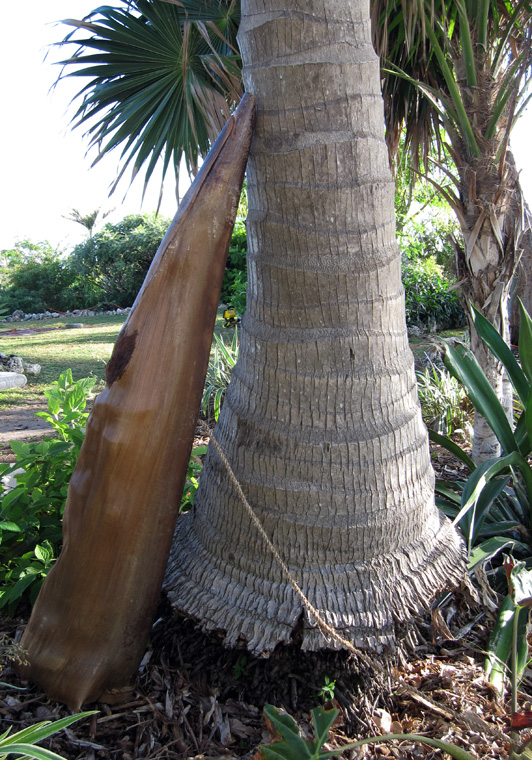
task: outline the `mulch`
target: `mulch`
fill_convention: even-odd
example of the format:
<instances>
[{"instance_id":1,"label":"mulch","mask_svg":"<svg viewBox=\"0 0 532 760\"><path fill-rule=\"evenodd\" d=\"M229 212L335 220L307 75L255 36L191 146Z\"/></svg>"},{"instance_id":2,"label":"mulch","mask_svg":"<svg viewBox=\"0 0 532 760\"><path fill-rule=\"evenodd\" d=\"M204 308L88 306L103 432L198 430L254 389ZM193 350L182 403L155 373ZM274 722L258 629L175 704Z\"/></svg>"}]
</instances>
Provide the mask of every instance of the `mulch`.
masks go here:
<instances>
[{"instance_id":1,"label":"mulch","mask_svg":"<svg viewBox=\"0 0 532 760\"><path fill-rule=\"evenodd\" d=\"M380 660L385 665L384 674L371 670L348 653L324 650L314 653L301 653L296 630L292 644L279 646L268 659L252 657L243 646L226 650L221 633L203 632L194 621L175 613L163 598L131 698L125 704L89 706L99 712L42 743L70 760L142 759L208 760L253 759L259 744L271 741L261 712L266 703L285 709L298 721L304 736L312 736L309 710L321 703L320 692L327 678L335 683L335 695L344 723L332 729L331 748L362 737L403 732L442 738L468 750L473 757L488 760L509 757L508 700L499 699L482 675L483 654L494 616L463 594L454 594L438 615L411 624L404 632L400 651ZM0 712L3 730L18 730L41 720L55 720L70 714L67 708L48 699L37 687L21 682L14 668L7 666L1 679L23 691L0 685ZM442 752L420 744L404 743L370 745L343 755L351 760L389 757L404 760L443 758ZM0 620L0 631L13 638L25 621ZM520 696L520 710L531 710L532 704L526 693L529 683L525 679Z\"/></svg>"}]
</instances>

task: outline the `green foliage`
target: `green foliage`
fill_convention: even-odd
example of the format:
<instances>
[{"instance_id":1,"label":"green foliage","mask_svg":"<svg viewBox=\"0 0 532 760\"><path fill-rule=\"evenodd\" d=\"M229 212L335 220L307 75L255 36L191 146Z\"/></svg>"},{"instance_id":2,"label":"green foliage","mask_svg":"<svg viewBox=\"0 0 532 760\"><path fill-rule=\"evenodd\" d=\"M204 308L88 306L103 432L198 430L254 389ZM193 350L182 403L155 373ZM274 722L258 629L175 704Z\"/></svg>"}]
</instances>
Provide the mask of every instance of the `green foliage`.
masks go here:
<instances>
[{"instance_id":1,"label":"green foliage","mask_svg":"<svg viewBox=\"0 0 532 760\"><path fill-rule=\"evenodd\" d=\"M422 214L414 215L407 220L398 237L399 246L409 262L430 259L440 267L442 272L447 273L452 276L455 270L455 250L452 240L461 236L456 223L450 216L449 211L443 208L440 200L434 205L424 210Z\"/></svg>"},{"instance_id":2,"label":"green foliage","mask_svg":"<svg viewBox=\"0 0 532 760\"><path fill-rule=\"evenodd\" d=\"M404 131L401 136L396 165L396 184L395 207L398 243L405 258L410 261L431 258L451 276L455 275L455 241L461 239L461 230L450 206L435 187L428 181L418 182L418 173L413 171L405 142ZM434 156L435 163L439 159L445 163L445 169L451 172L457 170L446 152ZM445 182L445 174L434 167L431 172L431 178L441 182Z\"/></svg>"},{"instance_id":3,"label":"green foliage","mask_svg":"<svg viewBox=\"0 0 532 760\"><path fill-rule=\"evenodd\" d=\"M511 546L513 553L532 564L532 470L530 464L532 432L532 322L521 303L521 331L519 343L520 366L510 349L492 325L476 310L472 311L475 328L486 345L502 364L513 386L522 408L513 426L509 422L502 406L472 353L464 345L446 346L446 365L456 378L463 383L477 412L482 414L495 434L501 446L501 455L490 459L477 466L453 444L442 437L429 432L431 438L459 456L472 471L466 483L436 483L437 505L460 526L467 542L471 567L494 558L505 546ZM500 689L511 650L511 633L523 614L507 601L501 608L490 642L487 669L491 681ZM524 666L524 658L516 665L518 674Z\"/></svg>"},{"instance_id":4,"label":"green foliage","mask_svg":"<svg viewBox=\"0 0 532 760\"><path fill-rule=\"evenodd\" d=\"M318 693L319 697L325 702L329 702L334 699L334 695L336 683L336 680L332 680L325 674L324 684L321 688Z\"/></svg>"},{"instance_id":5,"label":"green foliage","mask_svg":"<svg viewBox=\"0 0 532 760\"><path fill-rule=\"evenodd\" d=\"M227 343L215 333L215 346L208 367L204 392L201 407L207 419L217 421L219 416L225 393L229 383L232 371L237 362L239 347L239 338L237 328L235 329L231 343Z\"/></svg>"},{"instance_id":6,"label":"green foliage","mask_svg":"<svg viewBox=\"0 0 532 760\"><path fill-rule=\"evenodd\" d=\"M37 760L64 760L61 756L50 750L36 746L41 741L55 734L82 719L98 712L96 711L87 711L63 718L54 722L46 721L40 722L13 734L10 733L11 729L0 735L0 756L2 760L10 755L28 757Z\"/></svg>"},{"instance_id":7,"label":"green foliage","mask_svg":"<svg viewBox=\"0 0 532 760\"><path fill-rule=\"evenodd\" d=\"M340 746L333 750L326 750L324 746L329 737L329 733L339 715L339 710L330 703L323 707L317 707L311 710L314 733L314 739L308 739L302 736L298 725L290 715L270 705L266 705L264 709L265 721L274 739L271 743L259 747L260 756L265 760L324 760L328 758L339 757L346 750L359 748L367 744L379 744L391 741L403 741L408 740L426 745L444 751L457 760L475 760L473 755L458 747L442 740L411 734L395 734L372 737Z\"/></svg>"},{"instance_id":8,"label":"green foliage","mask_svg":"<svg viewBox=\"0 0 532 760\"><path fill-rule=\"evenodd\" d=\"M246 655L241 655L238 660L233 666L233 675L236 680L247 675L248 671L248 659Z\"/></svg>"},{"instance_id":9,"label":"green foliage","mask_svg":"<svg viewBox=\"0 0 532 760\"><path fill-rule=\"evenodd\" d=\"M47 243L36 244L25 241L18 244L11 251L1 251L3 265L0 269L0 298L10 314L16 309L21 309L26 312L42 312L49 308L64 310L68 308L66 294L72 280L67 261Z\"/></svg>"},{"instance_id":10,"label":"green foliage","mask_svg":"<svg viewBox=\"0 0 532 760\"><path fill-rule=\"evenodd\" d=\"M202 457L204 457L207 451L207 446L198 446L193 449L190 458L183 492L179 511L184 513L188 511L192 508L194 500L199 484L199 479L203 465Z\"/></svg>"},{"instance_id":11,"label":"green foliage","mask_svg":"<svg viewBox=\"0 0 532 760\"><path fill-rule=\"evenodd\" d=\"M426 367L423 372L417 373L418 391L424 421L428 428L448 437L457 437L467 442L472 438L473 408L463 385L444 368L440 369L431 362L430 367Z\"/></svg>"},{"instance_id":12,"label":"green foliage","mask_svg":"<svg viewBox=\"0 0 532 760\"><path fill-rule=\"evenodd\" d=\"M234 228L228 253L227 263L222 286L220 299L222 303L232 304L238 313L242 315L245 310L245 290L247 279L247 263L246 259L247 249L247 240L245 224L241 221L237 221ZM244 293L244 298L242 304L242 289ZM235 303L235 295L237 299L237 303Z\"/></svg>"},{"instance_id":13,"label":"green foliage","mask_svg":"<svg viewBox=\"0 0 532 760\"><path fill-rule=\"evenodd\" d=\"M242 316L246 310L247 298L247 278L241 275L235 279L233 284L232 293L230 301L238 316Z\"/></svg>"},{"instance_id":14,"label":"green foliage","mask_svg":"<svg viewBox=\"0 0 532 760\"><path fill-rule=\"evenodd\" d=\"M11 251L2 251L0 262L0 298L10 313L18 308L26 312L41 312L47 309L67 310L77 308L89 308L103 302L115 303L123 307L132 305L145 277L154 256L169 226L169 220L152 214L128 216L116 224L106 224L103 229L75 247L68 258L54 252L48 244L34 244L26 242L19 244Z\"/></svg>"},{"instance_id":15,"label":"green foliage","mask_svg":"<svg viewBox=\"0 0 532 760\"><path fill-rule=\"evenodd\" d=\"M69 266L75 276L70 291L64 295L72 302L83 302L84 307L103 301L113 302L122 307L131 306L143 282L152 260L169 226L169 220L153 215L129 215L116 224L106 224L102 230L75 247L70 257Z\"/></svg>"},{"instance_id":16,"label":"green foliage","mask_svg":"<svg viewBox=\"0 0 532 760\"><path fill-rule=\"evenodd\" d=\"M405 291L406 319L409 326L419 326L428 328L432 331L455 328L465 324L465 315L456 291L450 290L450 284L443 272L441 266L435 263L433 258L403 262L402 278Z\"/></svg>"},{"instance_id":17,"label":"green foliage","mask_svg":"<svg viewBox=\"0 0 532 760\"><path fill-rule=\"evenodd\" d=\"M237 211L237 221L243 222L247 218L248 214L248 205L247 182L247 178L245 178L243 184L238 206Z\"/></svg>"},{"instance_id":18,"label":"green foliage","mask_svg":"<svg viewBox=\"0 0 532 760\"><path fill-rule=\"evenodd\" d=\"M68 485L84 436L85 425L88 414L85 410L87 399L94 384L94 379L86 378L74 383L71 371L67 370L47 393L49 410L38 415L49 421L58 436L35 443L10 442L16 457L16 463L0 465L0 476L14 476L17 485L2 494L0 502L0 608L12 614L23 601L33 603L45 577L58 555L62 542L62 530L61 523Z\"/></svg>"},{"instance_id":19,"label":"green foliage","mask_svg":"<svg viewBox=\"0 0 532 760\"><path fill-rule=\"evenodd\" d=\"M132 169L132 180L144 165L146 184L161 157L163 177L170 166L178 176L181 157L185 158L189 172L197 168L200 157L205 156L241 93L240 66L236 37L240 16L240 5L230 0L180 0L179 4L148 0L121 0L112 6L99 6L85 19L64 21L74 29L60 44L74 47L72 56L63 62L67 76L82 77L89 80L80 91L81 104L73 119L74 125L87 127L91 145L98 149L97 161L108 152L121 148L122 165L117 183L129 165Z\"/></svg>"},{"instance_id":20,"label":"green foliage","mask_svg":"<svg viewBox=\"0 0 532 760\"><path fill-rule=\"evenodd\" d=\"M25 602L33 603L45 577L57 558L62 544L62 518L70 479L84 438L87 417L86 405L95 381L92 377L73 382L71 370L66 370L45 394L48 400L48 411L36 415L47 420L55 430L57 436L34 443L11 442L11 447L16 456L16 463L0 465L0 476L5 484L12 477L17 484L0 494L0 609L12 614ZM207 446L199 446L192 450L179 511L186 512L192 507Z\"/></svg>"}]
</instances>

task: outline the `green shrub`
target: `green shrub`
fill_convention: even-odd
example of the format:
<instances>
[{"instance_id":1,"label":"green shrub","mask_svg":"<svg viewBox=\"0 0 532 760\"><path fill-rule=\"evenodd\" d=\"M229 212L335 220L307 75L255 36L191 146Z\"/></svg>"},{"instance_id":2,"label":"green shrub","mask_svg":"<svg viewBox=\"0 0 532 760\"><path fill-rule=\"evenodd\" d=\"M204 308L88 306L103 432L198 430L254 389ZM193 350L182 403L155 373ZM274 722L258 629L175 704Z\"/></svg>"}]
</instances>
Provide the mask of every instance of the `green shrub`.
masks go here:
<instances>
[{"instance_id":1,"label":"green shrub","mask_svg":"<svg viewBox=\"0 0 532 760\"><path fill-rule=\"evenodd\" d=\"M73 302L77 296L84 301L83 308L102 301L117 303L121 307L131 306L143 282L153 258L169 226L169 220L153 215L128 215L117 224L107 224L98 232L74 248L69 260L69 268L73 274L69 296Z\"/></svg>"},{"instance_id":2,"label":"green shrub","mask_svg":"<svg viewBox=\"0 0 532 760\"><path fill-rule=\"evenodd\" d=\"M62 518L69 481L83 440L87 416L86 403L95 381L92 377L73 382L71 370L66 370L46 394L48 398L48 412L37 413L53 426L58 436L36 443L10 442L16 457L16 463L0 465L0 477L12 476L16 481L15 487L3 493L0 502L0 608L12 614L23 601L33 603L45 577L58 555L62 542Z\"/></svg>"},{"instance_id":3,"label":"green shrub","mask_svg":"<svg viewBox=\"0 0 532 760\"><path fill-rule=\"evenodd\" d=\"M247 265L246 261L247 249L247 238L245 224L241 221L237 221L234 228L229 249L226 268L223 280L220 299L222 303L230 304L234 306L238 313L242 314L245 309L245 295L244 298L244 309L240 310L234 302L235 291L241 291L243 283L245 294L245 285L247 281ZM240 305L242 305L242 301L240 296Z\"/></svg>"},{"instance_id":4,"label":"green shrub","mask_svg":"<svg viewBox=\"0 0 532 760\"><path fill-rule=\"evenodd\" d=\"M194 502L194 498L199 485L199 479L203 466L203 458L207 451L207 446L198 446L193 449L190 457L185 484L181 500L180 509L180 513L188 512L192 507Z\"/></svg>"},{"instance_id":5,"label":"green shrub","mask_svg":"<svg viewBox=\"0 0 532 760\"><path fill-rule=\"evenodd\" d=\"M6 486L8 479L14 479L16 483L10 490L0 490L0 609L12 615L22 604L34 602L46 575L59 555L62 543L62 520L69 482L83 441L88 413L85 408L95 380L87 377L74 383L70 369L64 372L51 390L45 392L48 398L48 412L36 413L51 424L57 435L35 443L11 442L11 447L16 456L15 464L0 464L0 476ZM192 450L180 510L186 513L193 504L206 447L199 446Z\"/></svg>"},{"instance_id":6,"label":"green shrub","mask_svg":"<svg viewBox=\"0 0 532 760\"><path fill-rule=\"evenodd\" d=\"M74 278L69 268L67 260L47 243L35 244L25 240L10 251L2 251L2 257L6 264L2 268L0 299L4 302L10 314L16 309L21 309L26 312L42 312L49 308L54 309L66 310L68 306L65 295Z\"/></svg>"},{"instance_id":7,"label":"green shrub","mask_svg":"<svg viewBox=\"0 0 532 760\"><path fill-rule=\"evenodd\" d=\"M245 313L247 300L246 302L247 281L246 277L239 276L233 281L232 292L230 300L231 304L237 313L240 317Z\"/></svg>"},{"instance_id":8,"label":"green shrub","mask_svg":"<svg viewBox=\"0 0 532 760\"><path fill-rule=\"evenodd\" d=\"M463 385L444 368L440 369L431 362L430 367L426 367L423 372L417 373L418 391L424 421L428 428L448 437L456 437L468 443L472 438L473 408Z\"/></svg>"},{"instance_id":9,"label":"green shrub","mask_svg":"<svg viewBox=\"0 0 532 760\"><path fill-rule=\"evenodd\" d=\"M455 328L465 324L465 314L456 291L451 291L449 282L444 275L440 266L432 258L412 261L408 260L403 261L402 279L405 292L406 319L409 326L418 326L430 329L432 331Z\"/></svg>"},{"instance_id":10,"label":"green shrub","mask_svg":"<svg viewBox=\"0 0 532 760\"><path fill-rule=\"evenodd\" d=\"M231 343L227 343L216 334L214 335L215 343L213 354L209 362L201 408L207 419L217 421L234 366L238 358L239 342L238 330L235 328Z\"/></svg>"},{"instance_id":11,"label":"green shrub","mask_svg":"<svg viewBox=\"0 0 532 760\"><path fill-rule=\"evenodd\" d=\"M521 325L519 340L520 364L494 327L474 308L472 314L476 330L488 348L502 364L511 382L522 409L516 421L511 425L500 402L471 351L461 344L447 346L445 362L449 370L466 388L476 411L483 416L497 437L501 447L501 455L476 465L457 445L433 432L429 432L430 438L458 456L471 472L466 482L436 482L437 505L462 528L468 548L470 570L493 559L502 549L509 547L529 568L532 563L532 470L530 462L532 451L532 321L520 303ZM492 683L502 690L507 662L511 652L513 631L525 630L528 614L526 607L517 605L508 595L501 608L488 648L489 653L486 669ZM518 665L514 668L516 673L522 672L527 660L526 636L519 635ZM500 571L491 576L499 581L499 590L506 590L506 575Z\"/></svg>"}]
</instances>

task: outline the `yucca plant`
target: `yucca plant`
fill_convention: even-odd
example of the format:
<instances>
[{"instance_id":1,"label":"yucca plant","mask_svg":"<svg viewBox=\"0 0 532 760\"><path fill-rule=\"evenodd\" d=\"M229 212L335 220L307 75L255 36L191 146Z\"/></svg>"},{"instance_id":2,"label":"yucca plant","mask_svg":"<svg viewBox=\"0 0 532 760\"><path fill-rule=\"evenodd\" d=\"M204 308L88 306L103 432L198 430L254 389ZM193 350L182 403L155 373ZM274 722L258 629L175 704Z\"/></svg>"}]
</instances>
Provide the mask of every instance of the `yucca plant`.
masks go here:
<instances>
[{"instance_id":1,"label":"yucca plant","mask_svg":"<svg viewBox=\"0 0 532 760\"><path fill-rule=\"evenodd\" d=\"M146 162L145 183L149 181L157 163L161 157L163 179L170 165L178 177L181 156L185 157L189 172L195 174L201 158L205 156L241 96L240 59L236 41L241 7L233 0L120 0L121 7L104 5L97 8L82 20L69 19L62 22L75 28L58 44L77 48L71 56L61 62L64 68L63 76L89 78L88 82L80 91L81 103L73 119L73 125L86 127L91 147L97 147L98 153L95 163L112 150L121 148L122 166L113 190L128 166L132 164L132 180Z\"/></svg>"},{"instance_id":2,"label":"yucca plant","mask_svg":"<svg viewBox=\"0 0 532 760\"><path fill-rule=\"evenodd\" d=\"M238 359L239 343L238 331L236 327L231 342L227 343L215 333L214 338L214 347L208 367L202 403L202 410L208 419L213 419L217 422L232 372Z\"/></svg>"},{"instance_id":3,"label":"yucca plant","mask_svg":"<svg viewBox=\"0 0 532 760\"><path fill-rule=\"evenodd\" d=\"M423 371L417 373L418 391L424 421L428 428L448 437L458 437L462 440L469 441L472 435L472 406L469 400L464 386L444 368L439 368L431 360L429 365Z\"/></svg>"},{"instance_id":4,"label":"yucca plant","mask_svg":"<svg viewBox=\"0 0 532 760\"><path fill-rule=\"evenodd\" d=\"M57 733L75 722L91 715L98 711L89 711L69 716L54 722L46 721L35 724L12 734L10 729L0 735L0 758L6 758L10 755L21 756L38 760L65 760L62 756L48 749L36 746L41 741Z\"/></svg>"},{"instance_id":5,"label":"yucca plant","mask_svg":"<svg viewBox=\"0 0 532 760\"><path fill-rule=\"evenodd\" d=\"M471 472L466 483L436 482L437 505L461 527L467 542L470 559L470 568L492 559L505 547L510 547L515 554L528 565L532 563L532 469L529 462L532 449L532 319L520 303L521 323L519 342L520 364L494 327L474 308L471 316L479 336L507 373L522 408L513 426L509 422L505 411L473 354L464 346L447 344L445 362L451 373L464 384L476 411L484 416L500 443L501 455L490 459L477 466L455 443L433 432L429 432L431 439L456 454ZM499 616L491 637L486 668L492 682L501 688L504 679L505 665L510 654L516 616L522 633L527 624L528 612L526 606L516 607L508 596L500 609ZM518 660L518 672L523 670L526 659L526 637L521 636L521 654Z\"/></svg>"}]
</instances>

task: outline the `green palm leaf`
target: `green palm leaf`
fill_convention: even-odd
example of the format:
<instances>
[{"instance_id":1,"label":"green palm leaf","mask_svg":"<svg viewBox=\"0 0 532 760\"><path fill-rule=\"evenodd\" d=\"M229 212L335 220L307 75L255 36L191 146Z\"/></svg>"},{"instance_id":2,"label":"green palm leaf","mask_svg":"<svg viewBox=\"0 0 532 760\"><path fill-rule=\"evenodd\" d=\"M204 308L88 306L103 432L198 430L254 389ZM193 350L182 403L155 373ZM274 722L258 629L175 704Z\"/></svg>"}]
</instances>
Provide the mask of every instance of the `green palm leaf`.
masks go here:
<instances>
[{"instance_id":1,"label":"green palm leaf","mask_svg":"<svg viewBox=\"0 0 532 760\"><path fill-rule=\"evenodd\" d=\"M99 149L94 164L112 151L120 150L120 169L114 189L128 167L132 168L132 180L144 166L147 184L157 164L161 159L163 179L170 166L177 176L181 157L185 157L189 172L194 173L200 160L207 152L241 95L240 59L237 51L236 34L240 17L239 7L233 0L202 0L194 2L164 3L159 0L121 0L123 7L100 6L84 20L68 20L63 23L75 28L59 44L63 46L76 46L75 52L63 62L63 76L88 78L88 82L80 91L81 102L73 118L74 125L86 127L91 146Z\"/></svg>"}]
</instances>

